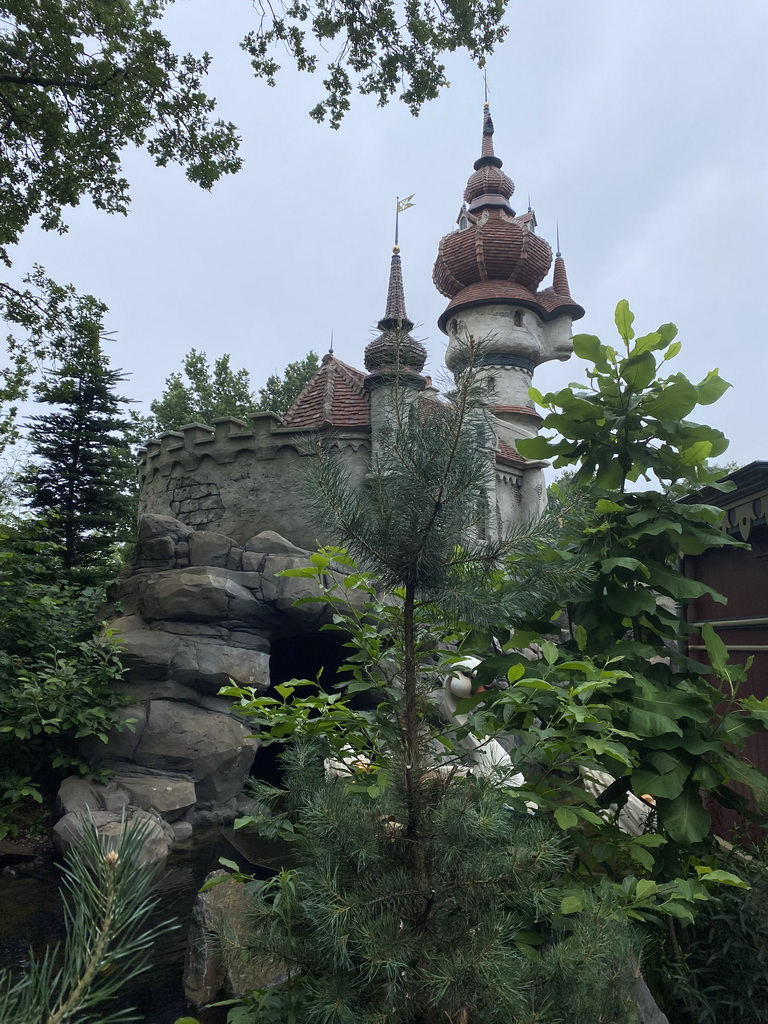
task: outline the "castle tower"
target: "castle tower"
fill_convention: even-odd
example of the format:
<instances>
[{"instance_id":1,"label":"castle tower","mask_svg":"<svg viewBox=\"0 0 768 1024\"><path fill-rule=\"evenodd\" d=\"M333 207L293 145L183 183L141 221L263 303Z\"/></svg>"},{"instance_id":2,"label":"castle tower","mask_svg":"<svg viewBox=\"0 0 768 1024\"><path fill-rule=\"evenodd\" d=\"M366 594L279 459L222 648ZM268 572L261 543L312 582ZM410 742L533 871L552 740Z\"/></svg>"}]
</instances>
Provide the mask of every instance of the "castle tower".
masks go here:
<instances>
[{"instance_id":1,"label":"castle tower","mask_svg":"<svg viewBox=\"0 0 768 1024\"><path fill-rule=\"evenodd\" d=\"M534 370L543 361L569 358L572 351L572 321L584 315L584 310L571 299L562 255L556 252L553 286L538 290L552 265L552 249L536 232L536 217L532 209L517 217L509 202L516 186L502 170L502 160L494 154L493 140L494 128L488 104L484 104L481 156L476 160L464 194L465 203L457 219L458 229L441 240L433 273L434 285L451 301L437 323L449 339L445 361L452 372L459 372L465 358L464 351L469 336L481 345L480 365L500 441L514 450L515 440L537 434L539 418L528 395Z\"/></svg>"},{"instance_id":2,"label":"castle tower","mask_svg":"<svg viewBox=\"0 0 768 1024\"><path fill-rule=\"evenodd\" d=\"M426 387L426 380L421 374L427 355L425 347L409 333L415 326L406 313L400 250L399 246L395 244L392 256L385 314L377 325L380 333L365 349L364 360L368 375L365 379L365 389L370 398L371 445L374 458L381 440L393 429L399 419L409 415L419 395Z\"/></svg>"}]
</instances>

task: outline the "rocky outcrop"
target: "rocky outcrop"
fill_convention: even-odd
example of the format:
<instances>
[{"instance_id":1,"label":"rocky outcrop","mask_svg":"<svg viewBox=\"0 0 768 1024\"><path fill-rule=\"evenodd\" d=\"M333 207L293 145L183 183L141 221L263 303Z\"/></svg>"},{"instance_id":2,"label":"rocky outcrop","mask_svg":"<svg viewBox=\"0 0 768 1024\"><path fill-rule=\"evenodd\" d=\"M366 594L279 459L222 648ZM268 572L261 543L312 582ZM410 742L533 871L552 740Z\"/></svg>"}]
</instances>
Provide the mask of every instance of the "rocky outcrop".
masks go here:
<instances>
[{"instance_id":1,"label":"rocky outcrop","mask_svg":"<svg viewBox=\"0 0 768 1024\"><path fill-rule=\"evenodd\" d=\"M106 786L80 777L71 777L63 781L57 796L57 806L62 815L53 830L53 841L60 853L66 855L85 828L95 827L100 836L117 843L127 825L138 822L144 829L144 838L139 859L141 863L164 862L175 842L180 841L172 826L153 808L145 809L131 803L131 793L115 780Z\"/></svg>"},{"instance_id":2,"label":"rocky outcrop","mask_svg":"<svg viewBox=\"0 0 768 1024\"><path fill-rule=\"evenodd\" d=\"M248 911L248 892L244 885L236 881L224 870L216 870L207 877L206 884L220 880L218 884L198 894L193 911L184 971L184 990L187 1001L197 1008L212 1001L219 995L240 996L257 989L267 989L285 980L285 968L265 955L245 959L242 954L244 946L253 940L252 926Z\"/></svg>"},{"instance_id":3,"label":"rocky outcrop","mask_svg":"<svg viewBox=\"0 0 768 1024\"><path fill-rule=\"evenodd\" d=\"M259 742L247 720L238 717L230 700L216 695L231 682L263 694L270 685L270 648L272 640L315 631L327 619L327 606L316 602L296 605L297 598L319 596L313 579L277 576L281 571L308 566L309 553L273 531L258 533L241 544L218 532L193 528L167 515L148 514L141 517L133 565L116 586L113 600L122 613L110 623L123 644L126 672L119 688L131 703L120 711L123 726L110 734L106 745L92 740L84 751L92 764L112 770L117 789L131 806L158 814L167 823L232 820L236 812L236 799L250 770ZM87 804L96 811L113 811L105 790Z\"/></svg>"}]
</instances>

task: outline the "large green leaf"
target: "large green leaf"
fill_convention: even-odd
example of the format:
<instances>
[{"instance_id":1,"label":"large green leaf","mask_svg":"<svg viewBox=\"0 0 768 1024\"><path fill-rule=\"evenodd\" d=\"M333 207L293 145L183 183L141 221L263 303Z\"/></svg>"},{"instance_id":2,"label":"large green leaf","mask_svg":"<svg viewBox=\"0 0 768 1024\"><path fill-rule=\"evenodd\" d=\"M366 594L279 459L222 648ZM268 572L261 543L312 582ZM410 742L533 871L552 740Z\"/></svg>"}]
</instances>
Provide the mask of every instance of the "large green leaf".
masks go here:
<instances>
[{"instance_id":1,"label":"large green leaf","mask_svg":"<svg viewBox=\"0 0 768 1024\"><path fill-rule=\"evenodd\" d=\"M650 396L644 399L642 406L643 415L654 417L662 421L678 421L687 417L697 404L698 398L696 388L689 382L678 381L664 388L660 394Z\"/></svg>"},{"instance_id":2,"label":"large green leaf","mask_svg":"<svg viewBox=\"0 0 768 1024\"><path fill-rule=\"evenodd\" d=\"M632 707L629 712L628 721L630 731L644 738L671 735L682 736L682 730L672 718L663 714L650 710Z\"/></svg>"},{"instance_id":3,"label":"large green leaf","mask_svg":"<svg viewBox=\"0 0 768 1024\"><path fill-rule=\"evenodd\" d=\"M624 340L629 341L633 339L635 335L632 325L635 318L626 299L621 299L616 307L615 314L615 322L620 335Z\"/></svg>"},{"instance_id":4,"label":"large green leaf","mask_svg":"<svg viewBox=\"0 0 768 1024\"><path fill-rule=\"evenodd\" d=\"M685 845L691 845L702 841L709 833L711 825L710 816L702 804L697 785L688 782L679 796L673 799L658 798L657 807L660 824L676 842Z\"/></svg>"},{"instance_id":5,"label":"large green leaf","mask_svg":"<svg viewBox=\"0 0 768 1024\"><path fill-rule=\"evenodd\" d=\"M654 796L662 798L675 798L679 796L691 771L690 765L681 760L677 760L672 770L662 774L651 770L640 768L633 771L631 776L634 793L641 794L648 793Z\"/></svg>"},{"instance_id":6,"label":"large green leaf","mask_svg":"<svg viewBox=\"0 0 768 1024\"><path fill-rule=\"evenodd\" d=\"M728 675L728 652L727 648L710 623L704 623L701 629L701 634L704 641L709 660L716 674L721 678L726 678Z\"/></svg>"},{"instance_id":7,"label":"large green leaf","mask_svg":"<svg viewBox=\"0 0 768 1024\"><path fill-rule=\"evenodd\" d=\"M645 612L651 612L655 609L656 603L654 595L648 590L644 589L629 590L610 584L606 587L605 596L606 602L610 608L624 616L632 618Z\"/></svg>"},{"instance_id":8,"label":"large green leaf","mask_svg":"<svg viewBox=\"0 0 768 1024\"><path fill-rule=\"evenodd\" d=\"M698 403L704 405L711 404L717 401L732 385L719 376L719 371L716 369L709 372L696 388L698 395Z\"/></svg>"},{"instance_id":9,"label":"large green leaf","mask_svg":"<svg viewBox=\"0 0 768 1024\"><path fill-rule=\"evenodd\" d=\"M710 441L697 441L683 448L680 453L680 459L683 464L687 466L692 466L705 463L713 454L713 446Z\"/></svg>"},{"instance_id":10,"label":"large green leaf","mask_svg":"<svg viewBox=\"0 0 768 1024\"><path fill-rule=\"evenodd\" d=\"M562 450L565 450L571 446L540 435L533 438L519 439L516 443L517 449L520 455L527 459L531 459L535 460L551 458Z\"/></svg>"},{"instance_id":11,"label":"large green leaf","mask_svg":"<svg viewBox=\"0 0 768 1024\"><path fill-rule=\"evenodd\" d=\"M593 363L601 369L608 369L608 364L605 354L605 348L598 337L586 334L578 334L573 337L573 346L574 354L580 358Z\"/></svg>"},{"instance_id":12,"label":"large green leaf","mask_svg":"<svg viewBox=\"0 0 768 1024\"><path fill-rule=\"evenodd\" d=\"M603 559L600 564L601 571L605 573L612 572L615 568L619 567L638 572L645 577L649 575L648 571L644 563L637 559L623 556Z\"/></svg>"},{"instance_id":13,"label":"large green leaf","mask_svg":"<svg viewBox=\"0 0 768 1024\"><path fill-rule=\"evenodd\" d=\"M651 585L663 589L671 596L681 601L692 600L705 595L712 597L717 603L727 604L727 599L708 585L693 579L684 576L679 572L653 564L650 568L650 579Z\"/></svg>"},{"instance_id":14,"label":"large green leaf","mask_svg":"<svg viewBox=\"0 0 768 1024\"><path fill-rule=\"evenodd\" d=\"M646 351L653 351L664 347L666 343L659 332L653 332L649 334L637 339L633 348L633 354L639 354Z\"/></svg>"},{"instance_id":15,"label":"large green leaf","mask_svg":"<svg viewBox=\"0 0 768 1024\"><path fill-rule=\"evenodd\" d=\"M621 376L631 388L640 391L646 388L654 379L656 375L656 362L651 352L646 351L622 361L620 368Z\"/></svg>"}]
</instances>

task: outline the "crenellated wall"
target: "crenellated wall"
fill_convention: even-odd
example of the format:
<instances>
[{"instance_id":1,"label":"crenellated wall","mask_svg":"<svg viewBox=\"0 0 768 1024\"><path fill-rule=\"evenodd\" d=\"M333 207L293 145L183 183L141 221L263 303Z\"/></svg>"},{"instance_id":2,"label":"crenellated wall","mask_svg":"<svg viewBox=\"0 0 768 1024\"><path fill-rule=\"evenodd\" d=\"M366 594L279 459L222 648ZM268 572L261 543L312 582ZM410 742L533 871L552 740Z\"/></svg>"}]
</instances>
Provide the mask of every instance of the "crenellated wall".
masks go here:
<instances>
[{"instance_id":1,"label":"crenellated wall","mask_svg":"<svg viewBox=\"0 0 768 1024\"><path fill-rule=\"evenodd\" d=\"M170 431L149 442L139 455L140 514L169 515L195 529L222 533L241 543L262 530L274 530L302 548L314 549L323 539L305 514L303 492L304 460L311 455L307 432L283 428L275 413L252 413L246 421L230 417L215 420L212 425L190 424L177 431ZM339 430L334 438L347 457L352 481L362 480L370 459L370 431L366 428Z\"/></svg>"}]
</instances>

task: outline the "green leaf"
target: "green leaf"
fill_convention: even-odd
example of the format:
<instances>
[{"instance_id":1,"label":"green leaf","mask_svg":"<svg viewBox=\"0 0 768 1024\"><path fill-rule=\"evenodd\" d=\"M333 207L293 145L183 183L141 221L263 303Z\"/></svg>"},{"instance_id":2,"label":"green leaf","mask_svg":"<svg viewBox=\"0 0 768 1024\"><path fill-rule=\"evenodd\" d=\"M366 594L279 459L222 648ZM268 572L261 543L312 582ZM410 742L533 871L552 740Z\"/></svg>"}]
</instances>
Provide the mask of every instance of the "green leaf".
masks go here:
<instances>
[{"instance_id":1,"label":"green leaf","mask_svg":"<svg viewBox=\"0 0 768 1024\"><path fill-rule=\"evenodd\" d=\"M558 650L555 644L550 641L544 641L541 645L541 651L544 658L548 665L550 666L554 665L558 658Z\"/></svg>"},{"instance_id":2,"label":"green leaf","mask_svg":"<svg viewBox=\"0 0 768 1024\"><path fill-rule=\"evenodd\" d=\"M561 913L565 916L572 914L578 913L583 910L583 902L578 896L567 896L562 899L560 907Z\"/></svg>"},{"instance_id":3,"label":"green leaf","mask_svg":"<svg viewBox=\"0 0 768 1024\"><path fill-rule=\"evenodd\" d=\"M637 847L631 843L628 848L631 859L642 866L647 871L652 871L655 864L655 859L650 852L642 847Z\"/></svg>"},{"instance_id":4,"label":"green leaf","mask_svg":"<svg viewBox=\"0 0 768 1024\"><path fill-rule=\"evenodd\" d=\"M653 711L636 708L632 708L629 713L628 722L630 730L641 737L654 737L672 734L682 737L682 731L675 721L667 716Z\"/></svg>"},{"instance_id":5,"label":"green leaf","mask_svg":"<svg viewBox=\"0 0 768 1024\"><path fill-rule=\"evenodd\" d=\"M637 884L634 895L639 900L646 899L651 896L656 894L658 887L657 883L655 881L648 879L640 879Z\"/></svg>"},{"instance_id":6,"label":"green leaf","mask_svg":"<svg viewBox=\"0 0 768 1024\"><path fill-rule=\"evenodd\" d=\"M525 668L521 665L512 665L507 672L507 678L510 684L513 684L525 674Z\"/></svg>"},{"instance_id":7,"label":"green leaf","mask_svg":"<svg viewBox=\"0 0 768 1024\"><path fill-rule=\"evenodd\" d=\"M566 830L575 826L578 822L578 818L576 814L573 810L567 807L558 807L554 813L554 817L561 829Z\"/></svg>"},{"instance_id":8,"label":"green leaf","mask_svg":"<svg viewBox=\"0 0 768 1024\"><path fill-rule=\"evenodd\" d=\"M680 461L686 466L691 466L703 464L709 459L713 451L713 447L710 441L698 441L682 449L680 453Z\"/></svg>"},{"instance_id":9,"label":"green leaf","mask_svg":"<svg viewBox=\"0 0 768 1024\"><path fill-rule=\"evenodd\" d=\"M665 387L660 394L651 396L643 400L642 407L643 415L654 417L665 422L679 421L687 417L697 404L698 396L695 388L689 381L678 381Z\"/></svg>"},{"instance_id":10,"label":"green leaf","mask_svg":"<svg viewBox=\"0 0 768 1024\"><path fill-rule=\"evenodd\" d=\"M624 589L618 586L609 584L606 588L605 600L609 607L623 616L630 618L637 616L643 613L650 613L654 611L656 606L656 600L650 590L639 588L635 590Z\"/></svg>"},{"instance_id":11,"label":"green leaf","mask_svg":"<svg viewBox=\"0 0 768 1024\"><path fill-rule=\"evenodd\" d=\"M227 859L223 857L219 857L219 862L222 866L234 871L240 874L240 869L239 865L235 862Z\"/></svg>"},{"instance_id":12,"label":"green leaf","mask_svg":"<svg viewBox=\"0 0 768 1024\"><path fill-rule=\"evenodd\" d=\"M710 623L704 623L701 628L701 633L706 649L709 660L717 676L722 679L728 679L728 649Z\"/></svg>"},{"instance_id":13,"label":"green leaf","mask_svg":"<svg viewBox=\"0 0 768 1024\"><path fill-rule=\"evenodd\" d=\"M614 568L621 567L634 571L640 571L642 575L648 577L648 571L644 563L637 558L623 557L613 557L602 560L600 564L601 571L605 573L610 573Z\"/></svg>"},{"instance_id":14,"label":"green leaf","mask_svg":"<svg viewBox=\"0 0 768 1024\"><path fill-rule=\"evenodd\" d=\"M656 797L671 799L677 798L681 793L691 771L691 766L680 760L673 770L663 774L643 769L635 769L631 775L633 791L637 794L643 794L648 793Z\"/></svg>"},{"instance_id":15,"label":"green leaf","mask_svg":"<svg viewBox=\"0 0 768 1024\"><path fill-rule=\"evenodd\" d=\"M674 358L680 351L682 347L682 342L676 341L671 344L667 350L664 355L664 360L668 361Z\"/></svg>"},{"instance_id":16,"label":"green leaf","mask_svg":"<svg viewBox=\"0 0 768 1024\"><path fill-rule=\"evenodd\" d=\"M599 338L595 336L586 334L579 334L574 336L573 341L573 346L574 354L580 358L593 363L604 362L605 358L603 354L604 348Z\"/></svg>"},{"instance_id":17,"label":"green leaf","mask_svg":"<svg viewBox=\"0 0 768 1024\"><path fill-rule=\"evenodd\" d=\"M698 395L698 400L700 404L705 405L712 404L718 400L732 385L719 376L719 370L715 369L708 373L704 379L696 388Z\"/></svg>"},{"instance_id":18,"label":"green leaf","mask_svg":"<svg viewBox=\"0 0 768 1024\"><path fill-rule=\"evenodd\" d=\"M675 339L678 333L678 330L675 324L671 323L667 323L662 325L658 328L656 333L660 335L665 344L667 344Z\"/></svg>"},{"instance_id":19,"label":"green leaf","mask_svg":"<svg viewBox=\"0 0 768 1024\"><path fill-rule=\"evenodd\" d=\"M598 513L605 514L612 512L623 512L625 507L609 499L601 499L597 501L595 508Z\"/></svg>"},{"instance_id":20,"label":"green leaf","mask_svg":"<svg viewBox=\"0 0 768 1024\"><path fill-rule=\"evenodd\" d=\"M688 783L678 797L671 800L661 799L657 800L657 809L661 825L676 842L685 845L691 845L702 841L709 833L711 825L710 816L703 806L698 791L698 786Z\"/></svg>"},{"instance_id":21,"label":"green leaf","mask_svg":"<svg viewBox=\"0 0 768 1024\"><path fill-rule=\"evenodd\" d=\"M532 438L524 438L516 440L516 446L519 454L527 459L536 460L541 460L550 458L557 454L559 450L558 442L553 438L548 438L542 435Z\"/></svg>"},{"instance_id":22,"label":"green leaf","mask_svg":"<svg viewBox=\"0 0 768 1024\"><path fill-rule=\"evenodd\" d=\"M730 872L722 870L713 870L704 865L696 865L696 870L700 881L704 883L718 883L746 890L752 888L749 884L738 876Z\"/></svg>"},{"instance_id":23,"label":"green leaf","mask_svg":"<svg viewBox=\"0 0 768 1024\"><path fill-rule=\"evenodd\" d=\"M642 391L653 381L656 375L656 362L651 352L644 352L624 360L620 363L620 376L625 380L629 387L637 391Z\"/></svg>"},{"instance_id":24,"label":"green leaf","mask_svg":"<svg viewBox=\"0 0 768 1024\"><path fill-rule=\"evenodd\" d=\"M627 342L632 340L635 335L632 325L635 318L631 311L627 300L623 299L617 304L615 312L615 322L620 335Z\"/></svg>"},{"instance_id":25,"label":"green leaf","mask_svg":"<svg viewBox=\"0 0 768 1024\"><path fill-rule=\"evenodd\" d=\"M633 347L633 354L640 354L644 352L651 352L663 347L665 343L660 333L653 332L638 339Z\"/></svg>"}]
</instances>

